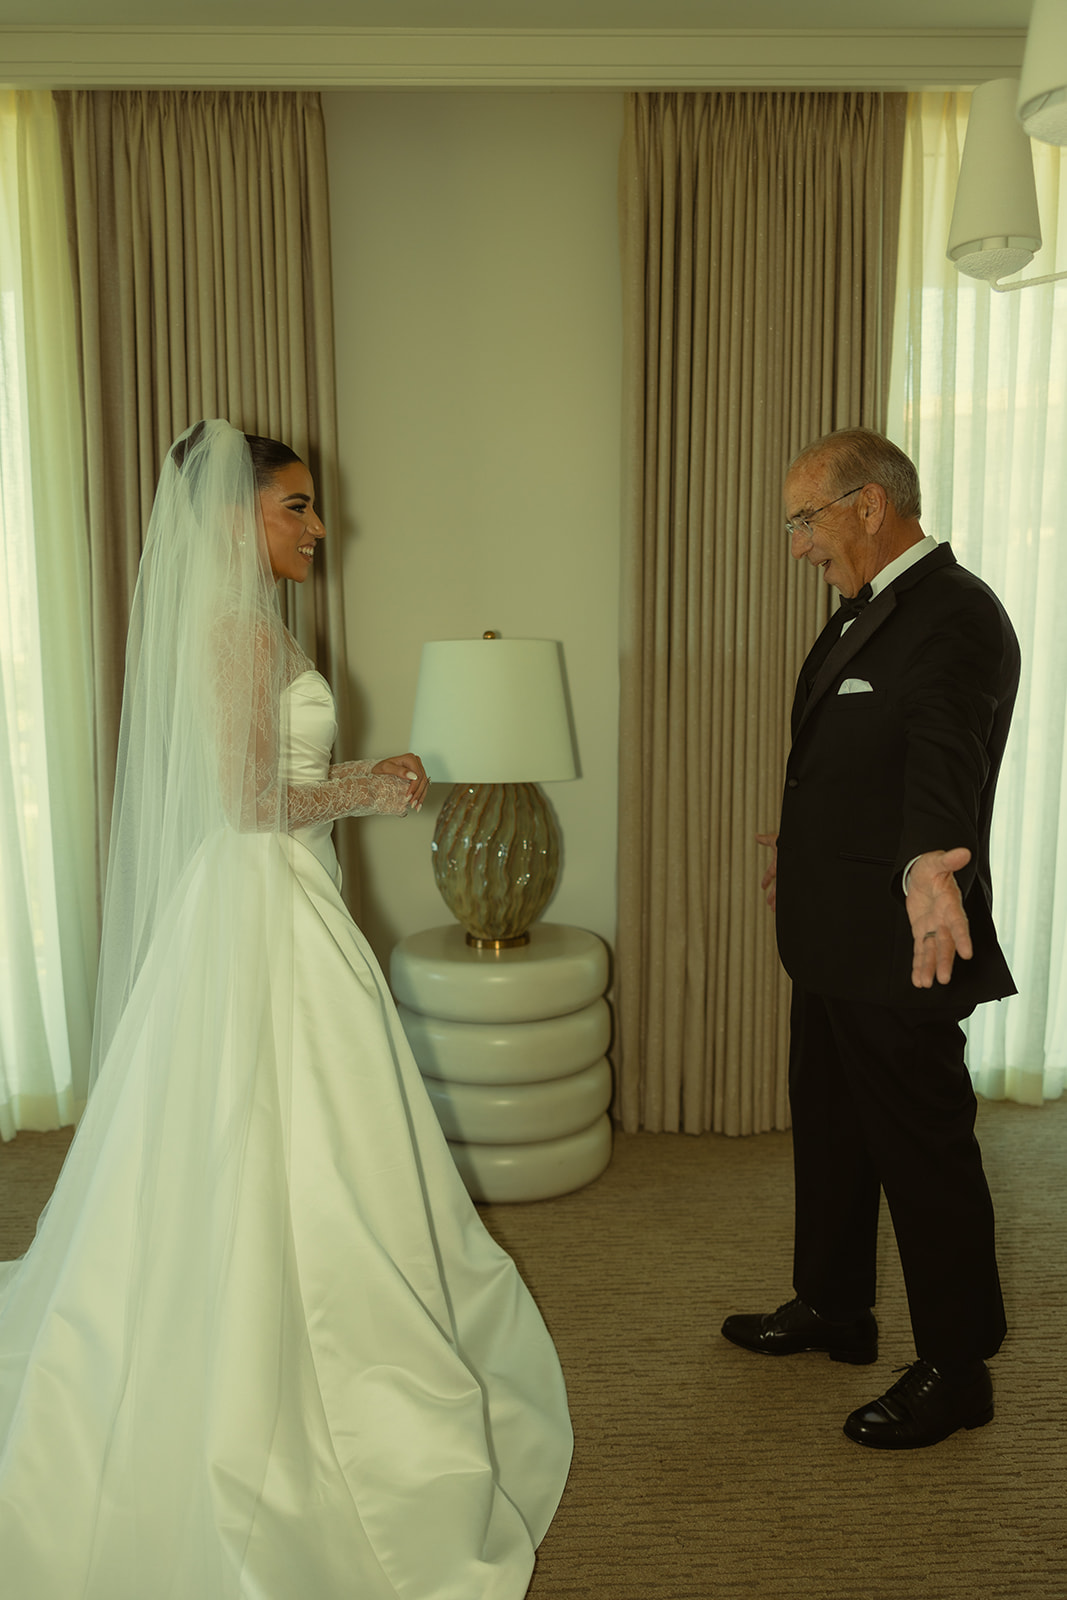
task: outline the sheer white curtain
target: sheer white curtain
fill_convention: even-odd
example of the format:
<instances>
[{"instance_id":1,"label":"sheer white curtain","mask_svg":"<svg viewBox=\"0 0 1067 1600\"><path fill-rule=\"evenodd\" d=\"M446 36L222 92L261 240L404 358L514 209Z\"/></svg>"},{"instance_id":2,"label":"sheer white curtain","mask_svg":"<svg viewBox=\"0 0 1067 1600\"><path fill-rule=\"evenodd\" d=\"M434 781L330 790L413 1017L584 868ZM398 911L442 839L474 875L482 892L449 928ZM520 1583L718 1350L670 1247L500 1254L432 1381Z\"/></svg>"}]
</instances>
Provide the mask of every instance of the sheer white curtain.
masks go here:
<instances>
[{"instance_id":1,"label":"sheer white curtain","mask_svg":"<svg viewBox=\"0 0 1067 1600\"><path fill-rule=\"evenodd\" d=\"M923 485L925 531L952 543L959 560L983 577L1004 601L1018 631L1023 654L1022 684L999 788L993 835L995 916L1020 993L1009 1001L981 1008L968 1025L970 1070L982 1095L1036 1104L1062 1094L1067 1076L1067 317L1067 282L1002 295L956 273L944 254L971 96L930 92L911 97L906 134L894 359L889 430L917 463ZM1026 276L1067 268L1067 162L1058 148L1033 143L1044 246Z\"/></svg>"},{"instance_id":2,"label":"sheer white curtain","mask_svg":"<svg viewBox=\"0 0 1067 1600\"><path fill-rule=\"evenodd\" d=\"M10 1138L21 1128L44 1130L75 1120L86 1093L97 940L97 915L87 555L73 297L55 115L51 95L0 91L0 1137Z\"/></svg>"}]
</instances>

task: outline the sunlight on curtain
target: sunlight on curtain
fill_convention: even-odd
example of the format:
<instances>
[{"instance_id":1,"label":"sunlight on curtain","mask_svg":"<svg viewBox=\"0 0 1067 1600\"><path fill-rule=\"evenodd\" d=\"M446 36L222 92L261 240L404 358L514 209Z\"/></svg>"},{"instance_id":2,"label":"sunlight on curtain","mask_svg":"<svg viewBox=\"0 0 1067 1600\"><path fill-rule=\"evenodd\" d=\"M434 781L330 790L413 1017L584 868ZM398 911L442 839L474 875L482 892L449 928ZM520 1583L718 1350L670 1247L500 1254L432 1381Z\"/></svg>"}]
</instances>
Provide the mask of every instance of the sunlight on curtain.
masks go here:
<instances>
[{"instance_id":1,"label":"sunlight on curtain","mask_svg":"<svg viewBox=\"0 0 1067 1600\"><path fill-rule=\"evenodd\" d=\"M1067 547L1067 282L1003 295L958 273L944 257L970 95L927 93L911 97L906 140L889 432L918 463L923 489L924 529L951 542L960 561L985 579L1007 605L1024 653L1022 683L999 786L991 841L996 923L1021 994L1006 1002L982 1007L968 1024L970 1069L981 1094L1035 1104L1062 1094L1067 1076ZM1057 147L1032 143L1045 246L1023 277L1067 268L1067 161Z\"/></svg>"},{"instance_id":2,"label":"sunlight on curtain","mask_svg":"<svg viewBox=\"0 0 1067 1600\"><path fill-rule=\"evenodd\" d=\"M51 95L0 91L0 1137L8 1139L20 1128L43 1130L75 1121L86 1092L97 935L88 639L88 593L73 306L57 134Z\"/></svg>"}]
</instances>

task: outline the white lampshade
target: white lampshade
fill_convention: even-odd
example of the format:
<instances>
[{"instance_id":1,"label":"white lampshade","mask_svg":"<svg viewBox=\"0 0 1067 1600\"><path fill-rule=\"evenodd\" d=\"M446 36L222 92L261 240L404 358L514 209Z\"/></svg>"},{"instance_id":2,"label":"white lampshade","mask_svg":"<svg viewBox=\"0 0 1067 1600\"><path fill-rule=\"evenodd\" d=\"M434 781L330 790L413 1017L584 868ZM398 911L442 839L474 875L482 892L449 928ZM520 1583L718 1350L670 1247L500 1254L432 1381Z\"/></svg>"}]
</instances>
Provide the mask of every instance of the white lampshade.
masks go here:
<instances>
[{"instance_id":1,"label":"white lampshade","mask_svg":"<svg viewBox=\"0 0 1067 1600\"><path fill-rule=\"evenodd\" d=\"M1067 145L1067 0L1034 0L1024 56L1018 95L1018 118L1028 135L1051 144Z\"/></svg>"},{"instance_id":2,"label":"white lampshade","mask_svg":"<svg viewBox=\"0 0 1067 1600\"><path fill-rule=\"evenodd\" d=\"M1015 117L1017 79L998 79L981 84L973 94L948 243L948 257L960 272L975 278L995 280L1027 267L1042 244L1030 143Z\"/></svg>"},{"instance_id":3,"label":"white lampshade","mask_svg":"<svg viewBox=\"0 0 1067 1600\"><path fill-rule=\"evenodd\" d=\"M532 783L570 779L577 775L563 681L560 647L555 640L485 638L428 642L424 645L417 689L410 748L419 754L432 781L467 784Z\"/></svg>"}]
</instances>

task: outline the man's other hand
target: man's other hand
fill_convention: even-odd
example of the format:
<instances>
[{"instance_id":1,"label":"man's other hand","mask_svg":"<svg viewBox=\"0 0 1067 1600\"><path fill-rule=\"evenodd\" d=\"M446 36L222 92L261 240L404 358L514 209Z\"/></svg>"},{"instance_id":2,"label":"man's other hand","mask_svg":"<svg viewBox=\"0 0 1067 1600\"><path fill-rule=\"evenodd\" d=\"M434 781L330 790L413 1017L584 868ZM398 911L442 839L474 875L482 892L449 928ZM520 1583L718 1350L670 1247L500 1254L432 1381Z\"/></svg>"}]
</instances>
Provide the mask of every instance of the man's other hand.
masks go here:
<instances>
[{"instance_id":1,"label":"man's other hand","mask_svg":"<svg viewBox=\"0 0 1067 1600\"><path fill-rule=\"evenodd\" d=\"M967 865L972 856L968 849L962 847L946 851L931 851L920 856L911 868L906 903L914 941L911 982L917 988L932 988L934 981L945 985L950 981L955 957L970 959L973 953L968 921L954 873Z\"/></svg>"}]
</instances>

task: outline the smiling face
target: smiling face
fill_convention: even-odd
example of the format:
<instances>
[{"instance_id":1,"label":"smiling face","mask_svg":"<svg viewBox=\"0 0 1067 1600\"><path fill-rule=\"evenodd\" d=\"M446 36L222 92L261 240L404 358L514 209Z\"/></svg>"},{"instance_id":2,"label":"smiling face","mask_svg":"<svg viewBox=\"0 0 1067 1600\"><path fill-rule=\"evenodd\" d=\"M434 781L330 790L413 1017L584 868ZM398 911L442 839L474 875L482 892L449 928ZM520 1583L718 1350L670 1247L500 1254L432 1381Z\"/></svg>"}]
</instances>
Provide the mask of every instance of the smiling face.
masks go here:
<instances>
[{"instance_id":1,"label":"smiling face","mask_svg":"<svg viewBox=\"0 0 1067 1600\"><path fill-rule=\"evenodd\" d=\"M799 463L787 475L785 486L786 518L811 517L812 535L798 528L792 536L792 554L798 560L804 559L821 570L824 582L837 588L844 597L852 598L885 564L877 539L878 529L885 516L878 517L877 501L884 498L884 492L869 484L831 505L841 493L825 457Z\"/></svg>"},{"instance_id":2,"label":"smiling face","mask_svg":"<svg viewBox=\"0 0 1067 1600\"><path fill-rule=\"evenodd\" d=\"M310 471L302 462L294 461L279 469L259 494L268 554L272 572L277 581L286 578L302 584L310 569L317 544L325 535L325 530L314 509L314 485Z\"/></svg>"}]
</instances>

